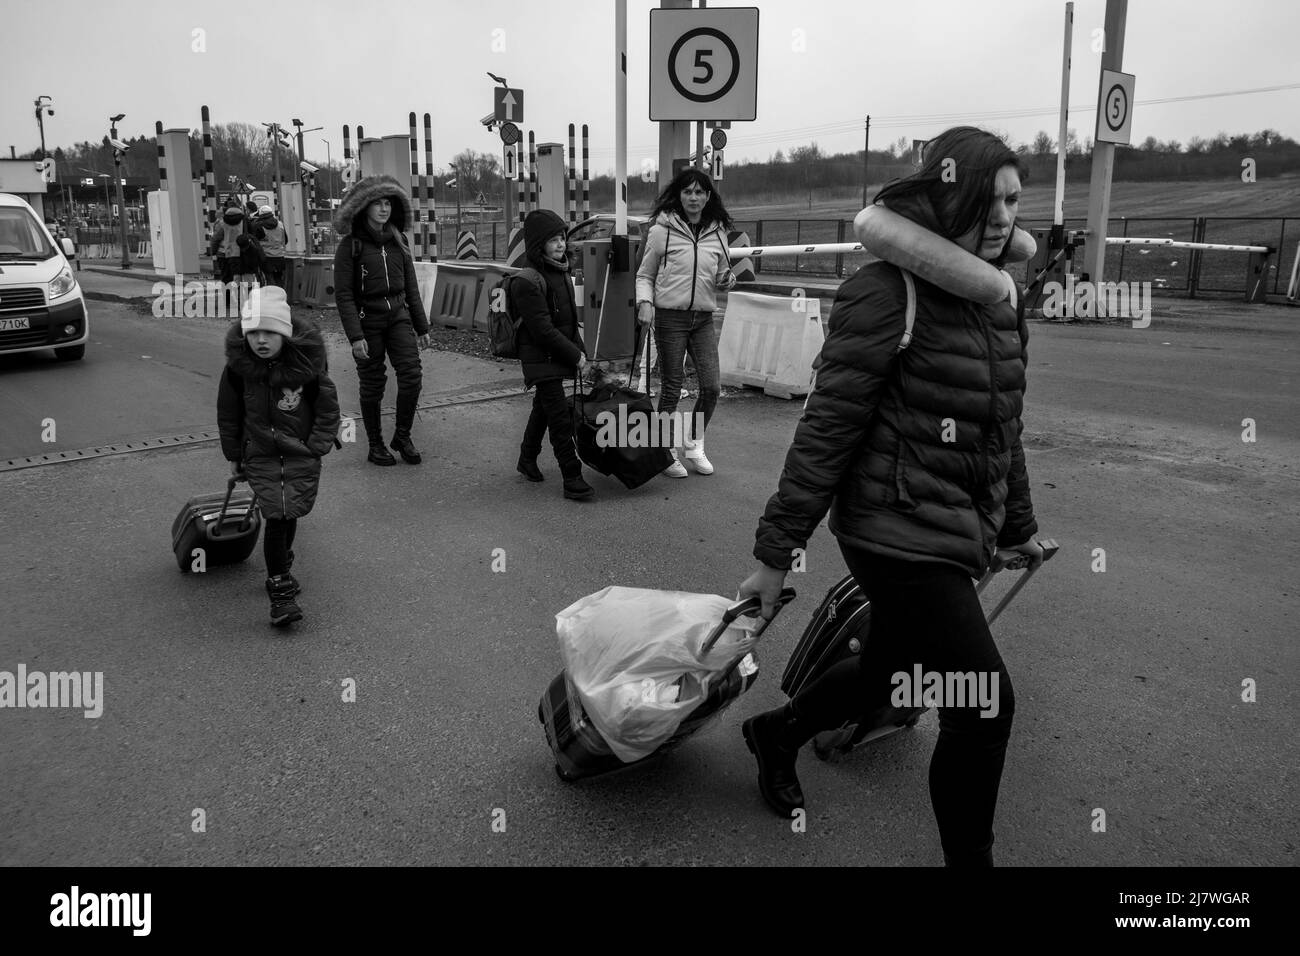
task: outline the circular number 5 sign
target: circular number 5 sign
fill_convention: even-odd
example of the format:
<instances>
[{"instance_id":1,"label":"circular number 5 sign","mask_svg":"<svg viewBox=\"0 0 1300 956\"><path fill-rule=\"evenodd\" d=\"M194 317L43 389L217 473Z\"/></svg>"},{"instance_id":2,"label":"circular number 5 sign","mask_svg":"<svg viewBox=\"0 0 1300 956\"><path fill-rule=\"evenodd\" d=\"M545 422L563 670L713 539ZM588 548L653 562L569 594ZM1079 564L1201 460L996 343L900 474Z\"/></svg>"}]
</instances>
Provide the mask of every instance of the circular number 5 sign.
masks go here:
<instances>
[{"instance_id":1,"label":"circular number 5 sign","mask_svg":"<svg viewBox=\"0 0 1300 956\"><path fill-rule=\"evenodd\" d=\"M704 27L691 30L680 37L671 49L669 56L669 77L673 86L680 95L694 102L705 103L713 102L723 97L734 87L740 72L740 54L734 42L717 28Z\"/></svg>"}]
</instances>

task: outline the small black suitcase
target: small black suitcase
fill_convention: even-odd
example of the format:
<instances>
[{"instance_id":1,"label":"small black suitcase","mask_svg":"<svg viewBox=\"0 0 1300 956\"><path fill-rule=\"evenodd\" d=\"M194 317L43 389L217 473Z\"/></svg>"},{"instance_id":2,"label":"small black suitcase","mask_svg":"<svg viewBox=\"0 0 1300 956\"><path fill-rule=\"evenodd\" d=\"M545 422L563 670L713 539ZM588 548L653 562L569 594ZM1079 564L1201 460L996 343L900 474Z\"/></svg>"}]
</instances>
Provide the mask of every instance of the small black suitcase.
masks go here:
<instances>
[{"instance_id":1,"label":"small black suitcase","mask_svg":"<svg viewBox=\"0 0 1300 956\"><path fill-rule=\"evenodd\" d=\"M196 549L202 549L204 566L235 563L245 560L256 546L261 526L261 516L251 489L235 494L235 486L244 478L231 476L225 492L197 496L189 500L174 520L172 528L173 551L181 573L190 572L197 557Z\"/></svg>"},{"instance_id":2,"label":"small black suitcase","mask_svg":"<svg viewBox=\"0 0 1300 956\"><path fill-rule=\"evenodd\" d=\"M613 753L584 711L577 691L565 669L553 679L538 706L537 715L555 759L555 771L562 780L572 781L642 764L664 755L718 716L754 683L758 673L758 663L752 651L735 660L719 678L713 681L705 698L684 720L674 735L653 753L629 764ZM758 598L752 597L729 608L704 645L701 653L706 653L737 617L758 612L760 606ZM794 588L784 588L778 603L778 610L795 597ZM767 625L761 622L754 633L756 638Z\"/></svg>"},{"instance_id":3,"label":"small black suitcase","mask_svg":"<svg viewBox=\"0 0 1300 956\"><path fill-rule=\"evenodd\" d=\"M807 684L842 660L859 655L868 644L870 627L870 602L849 574L833 586L817 609L793 652L782 677L781 688L791 699ZM895 708L886 699L877 707L835 729L819 733L813 740L814 752L820 759L834 761L860 744L878 739L905 727L913 727L928 708ZM977 593L982 593L996 574L1004 569L1024 570L1030 558L1017 552L999 551L989 569L976 586ZM1033 571L1024 571L988 615L990 626L1032 576ZM1038 542L1043 549L1045 563L1060 549L1054 540L1046 539Z\"/></svg>"}]
</instances>

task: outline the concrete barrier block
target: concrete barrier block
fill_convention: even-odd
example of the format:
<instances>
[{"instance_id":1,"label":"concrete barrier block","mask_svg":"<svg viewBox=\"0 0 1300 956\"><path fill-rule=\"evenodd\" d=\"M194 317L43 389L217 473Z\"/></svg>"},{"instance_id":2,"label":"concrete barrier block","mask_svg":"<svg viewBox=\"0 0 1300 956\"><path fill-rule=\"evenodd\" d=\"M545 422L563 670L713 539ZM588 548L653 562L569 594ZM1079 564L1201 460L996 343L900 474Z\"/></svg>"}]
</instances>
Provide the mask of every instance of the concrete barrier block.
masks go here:
<instances>
[{"instance_id":1,"label":"concrete barrier block","mask_svg":"<svg viewBox=\"0 0 1300 956\"><path fill-rule=\"evenodd\" d=\"M719 342L719 356L722 385L761 387L767 395L788 399L809 394L813 376L812 364L824 341L819 299L776 297L732 291L728 297L726 316Z\"/></svg>"}]
</instances>

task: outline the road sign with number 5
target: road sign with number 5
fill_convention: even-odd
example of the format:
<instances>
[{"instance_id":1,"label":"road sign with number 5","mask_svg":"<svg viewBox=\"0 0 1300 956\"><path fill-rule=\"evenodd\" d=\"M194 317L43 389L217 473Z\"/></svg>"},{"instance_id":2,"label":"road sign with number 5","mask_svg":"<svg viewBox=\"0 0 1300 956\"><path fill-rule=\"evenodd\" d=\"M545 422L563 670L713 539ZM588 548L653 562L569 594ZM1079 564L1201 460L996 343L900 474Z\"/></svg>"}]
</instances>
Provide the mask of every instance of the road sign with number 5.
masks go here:
<instances>
[{"instance_id":1,"label":"road sign with number 5","mask_svg":"<svg viewBox=\"0 0 1300 956\"><path fill-rule=\"evenodd\" d=\"M759 9L748 8L651 9L650 14L650 120L655 121L694 120L726 120L749 121L756 120L759 19Z\"/></svg>"},{"instance_id":2,"label":"road sign with number 5","mask_svg":"<svg viewBox=\"0 0 1300 956\"><path fill-rule=\"evenodd\" d=\"M1099 142L1129 145L1131 141L1135 79L1135 75L1102 69L1099 96L1097 121L1094 139Z\"/></svg>"}]
</instances>

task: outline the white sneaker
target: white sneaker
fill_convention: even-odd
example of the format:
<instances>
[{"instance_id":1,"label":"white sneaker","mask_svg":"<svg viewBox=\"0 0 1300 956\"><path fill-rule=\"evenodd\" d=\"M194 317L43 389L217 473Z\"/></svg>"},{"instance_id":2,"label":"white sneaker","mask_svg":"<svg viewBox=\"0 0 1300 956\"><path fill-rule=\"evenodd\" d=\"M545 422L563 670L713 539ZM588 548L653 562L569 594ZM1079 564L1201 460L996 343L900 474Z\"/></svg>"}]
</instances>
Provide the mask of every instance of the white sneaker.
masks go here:
<instances>
[{"instance_id":1,"label":"white sneaker","mask_svg":"<svg viewBox=\"0 0 1300 956\"><path fill-rule=\"evenodd\" d=\"M704 452L703 440L695 441L686 440L683 456L687 461L691 462L698 473L702 475L710 475L714 473L714 468Z\"/></svg>"},{"instance_id":2,"label":"white sneaker","mask_svg":"<svg viewBox=\"0 0 1300 956\"><path fill-rule=\"evenodd\" d=\"M678 458L676 450L672 450L673 461L671 465L662 472L662 476L673 478L684 478L689 475L685 467Z\"/></svg>"}]
</instances>

